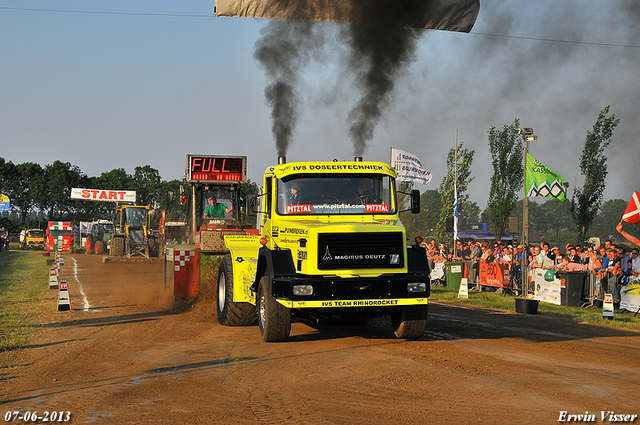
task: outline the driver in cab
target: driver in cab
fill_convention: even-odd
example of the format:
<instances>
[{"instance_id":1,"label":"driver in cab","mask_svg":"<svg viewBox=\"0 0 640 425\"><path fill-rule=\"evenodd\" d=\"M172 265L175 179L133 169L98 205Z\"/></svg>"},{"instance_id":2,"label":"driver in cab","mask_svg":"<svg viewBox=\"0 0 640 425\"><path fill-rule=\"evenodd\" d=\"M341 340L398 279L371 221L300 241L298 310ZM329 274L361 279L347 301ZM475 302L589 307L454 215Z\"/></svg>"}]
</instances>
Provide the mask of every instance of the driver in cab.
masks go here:
<instances>
[{"instance_id":1,"label":"driver in cab","mask_svg":"<svg viewBox=\"0 0 640 425\"><path fill-rule=\"evenodd\" d=\"M296 205L304 203L303 200L304 196L301 190L302 188L302 182L299 180L294 180L290 182L290 183L288 188L285 193L285 199L287 205Z\"/></svg>"},{"instance_id":2,"label":"driver in cab","mask_svg":"<svg viewBox=\"0 0 640 425\"><path fill-rule=\"evenodd\" d=\"M233 205L229 208L222 204L217 202L217 198L213 197L209 197L209 205L205 208L204 213L204 219L213 218L225 218L225 215L233 210Z\"/></svg>"},{"instance_id":3,"label":"driver in cab","mask_svg":"<svg viewBox=\"0 0 640 425\"><path fill-rule=\"evenodd\" d=\"M357 182L356 186L352 189L351 194L352 203L365 205L366 204L374 203L374 194L370 191L370 186L371 180L364 178L359 178Z\"/></svg>"}]
</instances>

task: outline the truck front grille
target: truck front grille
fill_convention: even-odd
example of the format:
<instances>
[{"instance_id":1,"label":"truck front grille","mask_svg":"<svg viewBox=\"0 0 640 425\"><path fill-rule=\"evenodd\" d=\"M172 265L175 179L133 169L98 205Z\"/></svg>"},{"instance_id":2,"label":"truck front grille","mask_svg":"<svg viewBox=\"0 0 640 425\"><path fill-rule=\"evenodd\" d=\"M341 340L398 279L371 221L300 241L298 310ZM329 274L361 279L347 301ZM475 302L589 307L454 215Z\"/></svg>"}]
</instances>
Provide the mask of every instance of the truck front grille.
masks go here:
<instances>
[{"instance_id":1,"label":"truck front grille","mask_svg":"<svg viewBox=\"0 0 640 425\"><path fill-rule=\"evenodd\" d=\"M322 270L335 269L360 269L383 268L402 268L404 264L404 242L402 232L376 232L372 233L322 233L318 235L318 269Z\"/></svg>"}]
</instances>

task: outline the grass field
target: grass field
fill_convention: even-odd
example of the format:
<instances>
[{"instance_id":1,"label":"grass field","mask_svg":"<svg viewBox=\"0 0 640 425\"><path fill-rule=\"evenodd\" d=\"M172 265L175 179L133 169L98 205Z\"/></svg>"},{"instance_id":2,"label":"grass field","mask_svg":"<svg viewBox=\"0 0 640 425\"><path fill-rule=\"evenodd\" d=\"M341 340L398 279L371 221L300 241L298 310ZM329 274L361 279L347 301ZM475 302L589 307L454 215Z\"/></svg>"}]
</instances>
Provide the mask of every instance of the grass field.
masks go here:
<instances>
[{"instance_id":1,"label":"grass field","mask_svg":"<svg viewBox=\"0 0 640 425\"><path fill-rule=\"evenodd\" d=\"M560 306L543 302L539 302L538 313L540 315L578 322L631 329L640 330L640 313L634 317L634 313L624 310L615 310L615 320L602 319L602 308L584 308L578 307ZM478 307L511 311L515 312L515 297L507 295L489 292L469 291L469 299L458 299L458 290L435 287L431 291L430 300L434 300Z\"/></svg>"},{"instance_id":2,"label":"grass field","mask_svg":"<svg viewBox=\"0 0 640 425\"><path fill-rule=\"evenodd\" d=\"M48 290L48 279L49 269L41 251L12 251L0 253L0 372L13 364L22 346L26 345L36 326L39 322L39 315L42 309L42 293Z\"/></svg>"}]
</instances>

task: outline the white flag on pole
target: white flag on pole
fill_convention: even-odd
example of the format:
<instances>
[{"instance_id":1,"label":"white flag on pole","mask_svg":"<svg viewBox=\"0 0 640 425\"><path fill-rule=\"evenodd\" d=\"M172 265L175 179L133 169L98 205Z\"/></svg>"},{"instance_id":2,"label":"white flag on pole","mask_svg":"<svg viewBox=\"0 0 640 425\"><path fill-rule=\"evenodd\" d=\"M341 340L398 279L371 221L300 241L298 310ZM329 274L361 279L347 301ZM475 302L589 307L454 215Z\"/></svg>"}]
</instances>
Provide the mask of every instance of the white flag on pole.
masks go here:
<instances>
[{"instance_id":1,"label":"white flag on pole","mask_svg":"<svg viewBox=\"0 0 640 425\"><path fill-rule=\"evenodd\" d=\"M431 180L432 176L431 172L425 169L418 157L412 154L402 150L391 148L391 164L397 171L398 174L397 181L411 181L428 185Z\"/></svg>"},{"instance_id":2,"label":"white flag on pole","mask_svg":"<svg viewBox=\"0 0 640 425\"><path fill-rule=\"evenodd\" d=\"M454 218L453 222L454 240L455 242L458 238L458 203L457 192L457 188L454 184Z\"/></svg>"}]
</instances>

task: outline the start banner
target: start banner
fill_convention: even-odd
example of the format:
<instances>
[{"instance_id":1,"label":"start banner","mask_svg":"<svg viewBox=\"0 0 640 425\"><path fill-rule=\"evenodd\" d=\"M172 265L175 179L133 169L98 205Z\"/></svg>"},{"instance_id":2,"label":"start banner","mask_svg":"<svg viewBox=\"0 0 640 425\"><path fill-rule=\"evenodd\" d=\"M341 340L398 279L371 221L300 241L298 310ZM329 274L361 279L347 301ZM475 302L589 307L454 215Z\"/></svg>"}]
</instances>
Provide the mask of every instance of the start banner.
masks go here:
<instances>
[{"instance_id":1,"label":"start banner","mask_svg":"<svg viewBox=\"0 0 640 425\"><path fill-rule=\"evenodd\" d=\"M70 198L73 199L88 200L110 202L115 202L136 203L136 191L116 190L93 189L79 188L72 188Z\"/></svg>"}]
</instances>

